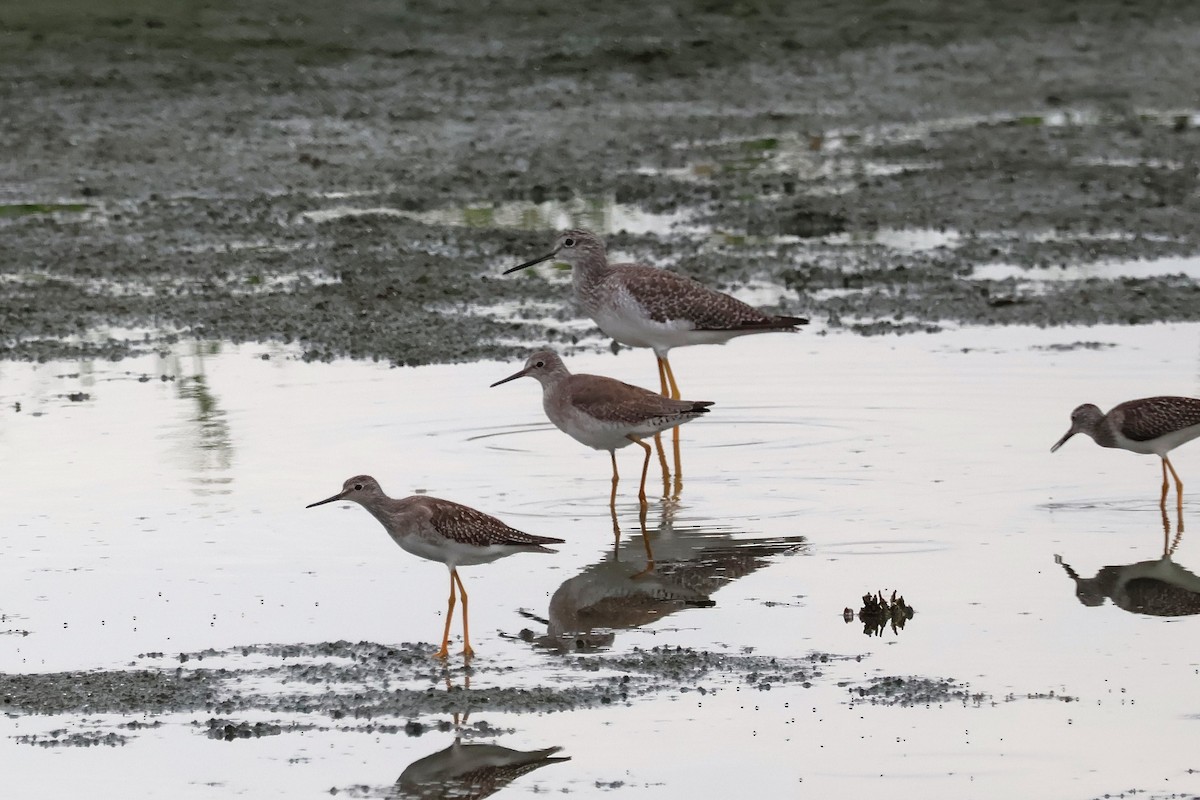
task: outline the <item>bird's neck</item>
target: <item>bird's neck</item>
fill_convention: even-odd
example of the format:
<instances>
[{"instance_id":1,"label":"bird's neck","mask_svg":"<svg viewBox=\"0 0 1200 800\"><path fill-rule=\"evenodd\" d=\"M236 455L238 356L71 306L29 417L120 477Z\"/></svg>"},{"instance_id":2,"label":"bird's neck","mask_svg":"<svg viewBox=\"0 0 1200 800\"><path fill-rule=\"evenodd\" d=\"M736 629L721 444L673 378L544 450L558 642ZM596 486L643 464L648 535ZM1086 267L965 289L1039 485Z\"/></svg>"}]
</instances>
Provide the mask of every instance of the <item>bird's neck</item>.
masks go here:
<instances>
[{"instance_id":1,"label":"bird's neck","mask_svg":"<svg viewBox=\"0 0 1200 800\"><path fill-rule=\"evenodd\" d=\"M542 376L540 381L542 386L544 399L548 399L570 378L571 374L564 367L553 371Z\"/></svg>"},{"instance_id":2,"label":"bird's neck","mask_svg":"<svg viewBox=\"0 0 1200 800\"><path fill-rule=\"evenodd\" d=\"M397 507L396 503L390 499L382 500L367 500L359 503L381 523L392 537L398 540L401 534L398 530L396 524L398 512L404 511L403 507Z\"/></svg>"},{"instance_id":3,"label":"bird's neck","mask_svg":"<svg viewBox=\"0 0 1200 800\"><path fill-rule=\"evenodd\" d=\"M612 272L612 268L603 254L592 254L572 265L572 276L573 286L577 294L581 296L592 291L608 274Z\"/></svg>"},{"instance_id":4,"label":"bird's neck","mask_svg":"<svg viewBox=\"0 0 1200 800\"><path fill-rule=\"evenodd\" d=\"M1107 424L1098 424L1091 429L1084 431L1094 440L1097 445L1108 448L1115 448L1120 447L1112 430Z\"/></svg>"}]
</instances>

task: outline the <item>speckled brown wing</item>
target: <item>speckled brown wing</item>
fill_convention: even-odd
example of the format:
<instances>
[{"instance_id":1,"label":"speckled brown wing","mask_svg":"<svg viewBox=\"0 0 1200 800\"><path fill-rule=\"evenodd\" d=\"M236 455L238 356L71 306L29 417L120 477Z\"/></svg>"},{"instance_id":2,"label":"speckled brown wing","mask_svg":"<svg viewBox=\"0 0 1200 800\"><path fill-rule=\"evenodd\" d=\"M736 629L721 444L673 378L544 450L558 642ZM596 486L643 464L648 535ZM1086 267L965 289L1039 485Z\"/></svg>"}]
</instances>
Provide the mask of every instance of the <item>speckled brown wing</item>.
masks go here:
<instances>
[{"instance_id":1,"label":"speckled brown wing","mask_svg":"<svg viewBox=\"0 0 1200 800\"><path fill-rule=\"evenodd\" d=\"M635 264L624 264L613 267L614 275L645 310L652 320L662 323L678 320L686 320L695 324L696 330L727 331L774 330L788 330L808 323L806 318L770 315L730 296L709 288L689 278L661 269Z\"/></svg>"},{"instance_id":2,"label":"speckled brown wing","mask_svg":"<svg viewBox=\"0 0 1200 800\"><path fill-rule=\"evenodd\" d=\"M691 401L671 399L649 390L606 377L583 374L572 376L567 387L567 399L572 406L596 418L624 424L635 424L656 418L706 413L713 403L708 401Z\"/></svg>"},{"instance_id":3,"label":"speckled brown wing","mask_svg":"<svg viewBox=\"0 0 1200 800\"><path fill-rule=\"evenodd\" d=\"M430 513L430 521L441 534L457 541L477 546L501 545L526 546L537 549L540 545L562 543L563 539L533 535L514 529L494 517L467 506L450 501L429 497L422 497L423 503Z\"/></svg>"},{"instance_id":4,"label":"speckled brown wing","mask_svg":"<svg viewBox=\"0 0 1200 800\"><path fill-rule=\"evenodd\" d=\"M1119 428L1124 436L1135 441L1147 441L1178 430L1200 424L1200 399L1172 396L1159 396L1124 402L1112 409L1120 412Z\"/></svg>"}]
</instances>

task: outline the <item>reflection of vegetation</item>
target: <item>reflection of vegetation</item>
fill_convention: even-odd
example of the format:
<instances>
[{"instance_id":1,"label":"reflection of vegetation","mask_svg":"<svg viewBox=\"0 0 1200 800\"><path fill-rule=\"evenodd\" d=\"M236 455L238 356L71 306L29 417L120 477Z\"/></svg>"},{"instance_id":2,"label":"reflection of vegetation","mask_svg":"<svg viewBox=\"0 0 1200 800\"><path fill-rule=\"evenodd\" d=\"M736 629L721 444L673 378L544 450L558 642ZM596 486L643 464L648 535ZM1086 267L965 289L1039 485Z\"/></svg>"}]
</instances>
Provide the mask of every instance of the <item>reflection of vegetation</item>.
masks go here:
<instances>
[{"instance_id":1,"label":"reflection of vegetation","mask_svg":"<svg viewBox=\"0 0 1200 800\"><path fill-rule=\"evenodd\" d=\"M893 591L889 600L879 591L875 595L867 594L862 597L863 605L856 617L864 624L863 634L870 636L882 636L884 629L890 625L892 632L898 634L905 626L906 622L914 616L915 610L906 604L904 598ZM848 607L843 614L848 623L854 619L854 614Z\"/></svg>"},{"instance_id":2,"label":"reflection of vegetation","mask_svg":"<svg viewBox=\"0 0 1200 800\"><path fill-rule=\"evenodd\" d=\"M225 484L227 479L213 477L207 473L227 471L233 464L233 452L231 433L225 413L207 381L204 369L205 358L221 353L221 344L217 342L198 342L193 345L192 354L193 363L188 369L183 366L183 357L172 352L163 366L163 373L179 376L175 383L177 396L181 399L195 404L195 412L188 417L187 437L190 441L188 451L199 482L206 484Z\"/></svg>"},{"instance_id":3,"label":"reflection of vegetation","mask_svg":"<svg viewBox=\"0 0 1200 800\"><path fill-rule=\"evenodd\" d=\"M207 450L229 451L229 430L224 418L224 413L218 406L216 400L208 386L204 375L195 375L178 382L179 396L183 399L195 400L198 408L197 416L192 419L198 424L200 449ZM222 458L222 467L230 466L227 455Z\"/></svg>"}]
</instances>

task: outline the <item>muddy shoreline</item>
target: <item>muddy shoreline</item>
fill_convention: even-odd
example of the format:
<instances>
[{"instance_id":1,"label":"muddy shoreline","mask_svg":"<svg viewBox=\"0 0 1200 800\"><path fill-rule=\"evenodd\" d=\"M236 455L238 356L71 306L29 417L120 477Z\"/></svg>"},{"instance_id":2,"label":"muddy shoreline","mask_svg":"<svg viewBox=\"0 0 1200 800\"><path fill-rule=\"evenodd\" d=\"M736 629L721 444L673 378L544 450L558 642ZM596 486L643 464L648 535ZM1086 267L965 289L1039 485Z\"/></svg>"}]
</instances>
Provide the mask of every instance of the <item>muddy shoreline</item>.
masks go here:
<instances>
[{"instance_id":1,"label":"muddy shoreline","mask_svg":"<svg viewBox=\"0 0 1200 800\"><path fill-rule=\"evenodd\" d=\"M46 747L126 744L140 726L113 719L104 724L99 714L193 715L192 726L206 727L211 738L240 739L315 729L419 735L442 727L432 721L454 714L498 712L515 714L566 712L617 704L632 705L645 698L698 692L701 696L726 690L767 692L783 686L809 687L830 681L827 665L850 658L814 652L804 659L711 652L676 647L636 648L627 654L558 659L564 671L557 680L527 689L501 686L511 666L481 660L469 665L432 659L427 645L330 642L317 644L257 645L179 655L142 654L127 669L28 674L0 674L0 706L10 715L85 715L94 719L86 737L64 728L59 736L24 737L22 743ZM841 683L847 690L847 702L906 707L949 704L980 708L994 703L992 697L951 678L886 677ZM1030 699L1074 700L1051 692L1003 697L1003 702ZM205 659L220 660L220 667L205 667Z\"/></svg>"},{"instance_id":2,"label":"muddy shoreline","mask_svg":"<svg viewBox=\"0 0 1200 800\"><path fill-rule=\"evenodd\" d=\"M550 239L549 208L630 208L663 216L665 230L608 234L610 247L729 289L757 279L779 287L784 310L859 333L921 331L958 323L1045 325L1200 318L1200 286L1188 275L1058 280L1032 290L1027 284L1066 266L1200 253L1196 152L1200 151L1195 45L1200 33L1200 10L1190 3L1095 3L1075 8L968 2L938 12L921 3L664 5L653 8L501 3L468 14L449 4L356 3L334 10L316 2L211 5L181 13L159 0L126 0L98 6L64 3L9 3L0 14L0 277L0 358L118 358L183 337L295 343L306 359L349 357L415 364L516 356L525 343L570 345L577 335L541 321L547 312L573 320L565 291L537 275L502 279L500 269L541 251ZM897 247L885 235L897 231L933 232L926 245ZM1019 277L971 278L974 267L1015 264ZM510 205L524 211L515 225L493 212Z\"/></svg>"}]
</instances>

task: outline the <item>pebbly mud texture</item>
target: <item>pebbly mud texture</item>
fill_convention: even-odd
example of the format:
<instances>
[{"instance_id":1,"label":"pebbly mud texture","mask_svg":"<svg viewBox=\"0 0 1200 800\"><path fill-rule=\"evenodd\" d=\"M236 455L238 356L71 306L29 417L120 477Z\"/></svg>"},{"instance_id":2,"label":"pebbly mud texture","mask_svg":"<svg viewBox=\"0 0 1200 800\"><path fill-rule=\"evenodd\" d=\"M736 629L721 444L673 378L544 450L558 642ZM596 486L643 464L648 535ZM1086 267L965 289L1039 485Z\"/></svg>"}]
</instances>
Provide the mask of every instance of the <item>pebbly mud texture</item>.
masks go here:
<instances>
[{"instance_id":1,"label":"pebbly mud texture","mask_svg":"<svg viewBox=\"0 0 1200 800\"><path fill-rule=\"evenodd\" d=\"M142 729L162 726L162 720L104 723L97 715L178 715L211 739L234 741L316 730L420 736L429 731L451 731L450 715L495 712L517 714L571 711L613 705L630 705L659 695L751 690L766 692L781 686L811 687L830 680L829 664L850 659L816 652L802 660L660 647L619 655L561 659L552 675L530 687L505 686L514 670L511 665L479 663L464 669L431 660L427 644L388 645L345 641L317 644L257 645L168 656L160 653L143 654L126 670L0 675L0 706L8 715L35 714L77 719L70 727L16 738L18 742L46 747L127 744ZM849 689L852 702L906 706L957 703L979 706L990 704L990 695L974 692L950 679L886 677ZM485 720L473 719L475 733L500 733ZM1006 696L1005 702L1054 696L1029 694Z\"/></svg>"},{"instance_id":2,"label":"pebbly mud texture","mask_svg":"<svg viewBox=\"0 0 1200 800\"><path fill-rule=\"evenodd\" d=\"M573 319L565 287L540 275L502 278L499 270L543 250L562 210L576 223L602 229L615 249L728 289L759 279L782 288L782 309L866 334L936 329L947 321L994 324L1129 323L1200 318L1200 285L1187 275L1072 277L1061 270L1106 261L1196 255L1200 248L1198 172L1200 5L1186 0L1049 4L985 0L932 5L914 0L779 3L667 1L653 4L388 2L384 0L173 3L162 0L9 0L0 14L0 358L112 357L154 349L177 336L294 343L306 358L356 357L408 364L516 356L516 342L570 344L578 334L542 318ZM987 264L1014 268L1013 276L973 275ZM629 214L660 215L653 224L628 225Z\"/></svg>"},{"instance_id":3,"label":"pebbly mud texture","mask_svg":"<svg viewBox=\"0 0 1200 800\"><path fill-rule=\"evenodd\" d=\"M715 692L731 686L768 691L772 684L809 686L823 678L825 665L841 658L815 652L809 658L788 660L763 656L722 654L678 648L641 649L622 656L562 660L562 673L538 686L519 688L503 686L512 666L473 663L470 669L450 668L431 658L428 645L333 642L320 644L258 645L169 656L158 653L141 655L132 669L32 674L0 674L0 706L6 713L95 717L101 714L192 715L192 724L210 738L234 741L308 730L328 730L421 735L428 730L447 730L449 715L477 712L544 713L625 704L666 693ZM158 722L114 725L112 730L96 730L97 721L84 719L87 731L63 730L19 738L19 742L44 746L124 744L141 728ZM476 731L488 723L476 720ZM263 712L276 716L262 721Z\"/></svg>"},{"instance_id":4,"label":"pebbly mud texture","mask_svg":"<svg viewBox=\"0 0 1200 800\"><path fill-rule=\"evenodd\" d=\"M873 705L896 707L918 707L956 705L979 708L1023 700L1055 700L1061 702L1078 702L1078 697L1052 692L1033 692L1022 694L1009 693L999 700L984 692L972 691L969 684L962 684L954 680L914 676L885 676L870 679L866 684L847 687L851 697L850 705L863 702Z\"/></svg>"}]
</instances>

